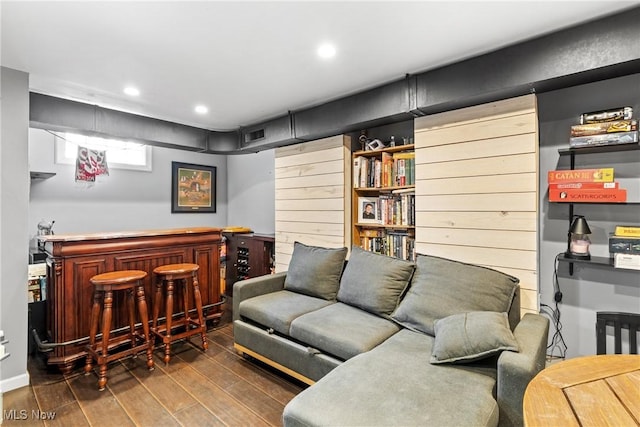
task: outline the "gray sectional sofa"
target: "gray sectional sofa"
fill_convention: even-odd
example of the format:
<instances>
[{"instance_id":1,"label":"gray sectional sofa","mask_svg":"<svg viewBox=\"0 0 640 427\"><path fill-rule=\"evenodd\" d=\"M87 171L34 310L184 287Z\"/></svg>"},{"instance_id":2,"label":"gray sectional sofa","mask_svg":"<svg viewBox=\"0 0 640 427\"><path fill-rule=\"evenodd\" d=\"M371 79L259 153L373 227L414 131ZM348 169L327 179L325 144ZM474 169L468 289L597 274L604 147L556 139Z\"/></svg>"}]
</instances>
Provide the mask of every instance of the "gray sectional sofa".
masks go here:
<instances>
[{"instance_id":1,"label":"gray sectional sofa","mask_svg":"<svg viewBox=\"0 0 640 427\"><path fill-rule=\"evenodd\" d=\"M527 383L544 367L549 323L543 315L527 314L520 318L519 279L491 269L432 256L418 255L415 263L375 254L353 247L348 261L346 248L334 249L309 246L296 242L288 271L238 282L234 285L233 310L235 346L238 351L267 363L311 385L288 403L283 414L284 426L411 426L486 426L522 424L522 400Z\"/></svg>"}]
</instances>

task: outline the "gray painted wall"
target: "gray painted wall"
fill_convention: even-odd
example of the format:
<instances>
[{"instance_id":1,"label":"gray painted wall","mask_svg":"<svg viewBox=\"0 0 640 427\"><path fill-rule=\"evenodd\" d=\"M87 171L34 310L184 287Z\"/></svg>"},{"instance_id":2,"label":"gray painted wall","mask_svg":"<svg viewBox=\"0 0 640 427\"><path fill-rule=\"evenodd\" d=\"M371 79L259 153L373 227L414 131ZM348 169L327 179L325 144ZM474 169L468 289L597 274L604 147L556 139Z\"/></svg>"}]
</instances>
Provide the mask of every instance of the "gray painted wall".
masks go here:
<instances>
[{"instance_id":1,"label":"gray painted wall","mask_svg":"<svg viewBox=\"0 0 640 427\"><path fill-rule=\"evenodd\" d=\"M42 220L55 220L54 229L55 234L121 231L198 226L224 227L227 223L227 157L222 155L205 154L158 147L152 147L152 172L145 172L110 168L110 176L100 176L92 187L74 181L75 165L54 163L54 135L40 129L29 129L29 161L31 170L57 173L53 177L42 180L32 180L29 207L29 235L33 246L38 222ZM217 213L171 213L171 161L217 166Z\"/></svg>"},{"instance_id":2,"label":"gray painted wall","mask_svg":"<svg viewBox=\"0 0 640 427\"><path fill-rule=\"evenodd\" d=\"M28 209L29 179L27 172L28 154L27 148L29 113L28 86L28 74L0 66L0 111L1 123L0 156L0 329L4 330L8 343L5 350L12 355L0 363L0 395L5 391L27 385L29 381L27 370L27 294L26 290L27 276L28 232L26 213Z\"/></svg>"},{"instance_id":3,"label":"gray painted wall","mask_svg":"<svg viewBox=\"0 0 640 427\"><path fill-rule=\"evenodd\" d=\"M569 156L559 156L558 148L568 148L569 126L576 124L580 113L624 106L633 106L635 118L640 116L640 73L615 79L579 86L538 95L540 141L540 229L539 274L541 302L553 306L555 290L553 284L554 262L556 255L566 250L569 221L569 205L548 202L548 187L546 171L569 168ZM573 276L569 274L568 263L559 263L558 282L563 298L560 305L562 333L568 348L567 358L596 353L595 324L597 311L615 311L640 312L640 272L576 264ZM604 205L576 204L573 213L585 216L592 231L591 255L608 257L608 236L614 229L615 225L626 224L640 225L640 204L630 205ZM628 200L640 202L640 151L583 155L576 156L576 168L614 167L616 180L620 181L620 187L628 189ZM552 326L550 338L554 331Z\"/></svg>"},{"instance_id":4,"label":"gray painted wall","mask_svg":"<svg viewBox=\"0 0 640 427\"><path fill-rule=\"evenodd\" d=\"M250 227L255 233L271 234L275 233L275 181L274 174L275 150L268 150L253 154L229 156L227 160L228 184L228 221L229 225L245 226Z\"/></svg>"}]
</instances>

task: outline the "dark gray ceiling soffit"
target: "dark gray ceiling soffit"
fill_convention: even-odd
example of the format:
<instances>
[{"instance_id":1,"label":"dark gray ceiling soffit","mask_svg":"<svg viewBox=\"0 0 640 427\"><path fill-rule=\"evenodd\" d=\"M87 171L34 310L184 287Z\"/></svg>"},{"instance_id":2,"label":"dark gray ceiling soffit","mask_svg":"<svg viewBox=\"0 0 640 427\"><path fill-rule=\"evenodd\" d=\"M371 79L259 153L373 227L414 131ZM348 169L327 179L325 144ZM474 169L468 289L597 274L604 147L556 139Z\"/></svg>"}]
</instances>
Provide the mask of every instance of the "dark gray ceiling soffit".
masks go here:
<instances>
[{"instance_id":1,"label":"dark gray ceiling soffit","mask_svg":"<svg viewBox=\"0 0 640 427\"><path fill-rule=\"evenodd\" d=\"M218 132L215 139L211 137L211 132L207 130L166 121L109 109L94 105L49 96L31 92L30 97L30 127L41 128L58 131L73 132L90 135L140 141L148 144L170 148L201 152L210 151L232 151L238 149L238 132Z\"/></svg>"},{"instance_id":2,"label":"dark gray ceiling soffit","mask_svg":"<svg viewBox=\"0 0 640 427\"><path fill-rule=\"evenodd\" d=\"M240 138L241 152L256 152L271 148L279 147L294 144L302 141L294 136L294 126L292 113L289 113L285 116L280 117L252 126L244 127L240 129Z\"/></svg>"},{"instance_id":3,"label":"dark gray ceiling soffit","mask_svg":"<svg viewBox=\"0 0 640 427\"><path fill-rule=\"evenodd\" d=\"M85 133L140 140L154 145L215 154L243 154L388 124L426 115L535 92L543 92L640 72L640 6L612 16L554 33L470 59L415 75L308 109L287 113L283 116L228 132L211 131L38 94L31 93L31 126L59 130L73 130Z\"/></svg>"},{"instance_id":4,"label":"dark gray ceiling soffit","mask_svg":"<svg viewBox=\"0 0 640 427\"><path fill-rule=\"evenodd\" d=\"M640 72L640 6L628 11L505 48L418 75L418 107L425 115L534 92L543 92Z\"/></svg>"}]
</instances>

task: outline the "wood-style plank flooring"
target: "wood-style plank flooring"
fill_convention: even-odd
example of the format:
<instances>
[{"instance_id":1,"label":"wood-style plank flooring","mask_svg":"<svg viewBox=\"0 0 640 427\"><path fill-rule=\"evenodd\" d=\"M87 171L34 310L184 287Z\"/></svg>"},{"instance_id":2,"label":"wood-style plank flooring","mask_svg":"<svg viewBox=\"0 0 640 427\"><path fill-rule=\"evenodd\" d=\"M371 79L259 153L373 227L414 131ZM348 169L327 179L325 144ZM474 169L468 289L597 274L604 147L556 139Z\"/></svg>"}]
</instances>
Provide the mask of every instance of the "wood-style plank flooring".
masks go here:
<instances>
[{"instance_id":1,"label":"wood-style plank flooring","mask_svg":"<svg viewBox=\"0 0 640 427\"><path fill-rule=\"evenodd\" d=\"M281 416L284 406L297 394L304 389L305 385L256 361L250 361L237 354L233 348L233 332L231 323L223 318L219 326L213 328L207 333L209 348L205 353L198 345L202 342L196 337L192 337L193 344L183 341L172 345L172 359L167 367L162 360L163 348L158 346L154 354L155 370L151 372L146 369L144 354L109 364L107 390L98 392L96 372L85 376L81 366L68 375L62 375L58 370L47 368L43 358L38 356L30 358L28 363L31 385L4 394L3 411L4 417L3 426L128 426L277 426L282 424ZM42 418L53 415L52 419L37 419Z\"/></svg>"}]
</instances>

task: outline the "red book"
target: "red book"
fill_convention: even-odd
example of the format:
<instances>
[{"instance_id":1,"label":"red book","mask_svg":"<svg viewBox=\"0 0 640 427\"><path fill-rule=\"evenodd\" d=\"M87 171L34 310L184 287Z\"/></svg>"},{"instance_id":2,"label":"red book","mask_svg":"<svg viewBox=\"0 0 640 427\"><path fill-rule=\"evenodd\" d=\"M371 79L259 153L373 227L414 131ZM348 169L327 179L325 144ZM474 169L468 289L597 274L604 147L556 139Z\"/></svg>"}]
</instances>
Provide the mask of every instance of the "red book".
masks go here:
<instances>
[{"instance_id":1,"label":"red book","mask_svg":"<svg viewBox=\"0 0 640 427\"><path fill-rule=\"evenodd\" d=\"M556 202L583 203L623 203L627 201L627 189L555 189L549 188L549 202Z\"/></svg>"},{"instance_id":2,"label":"red book","mask_svg":"<svg viewBox=\"0 0 640 427\"><path fill-rule=\"evenodd\" d=\"M601 168L599 169L586 169L564 170L556 170L548 172L548 184L565 183L588 182L614 182L614 168Z\"/></svg>"},{"instance_id":3,"label":"red book","mask_svg":"<svg viewBox=\"0 0 640 427\"><path fill-rule=\"evenodd\" d=\"M549 184L549 189L557 189L561 190L566 189L597 189L601 190L606 189L615 189L619 188L619 182L577 182L575 183L563 183Z\"/></svg>"}]
</instances>

